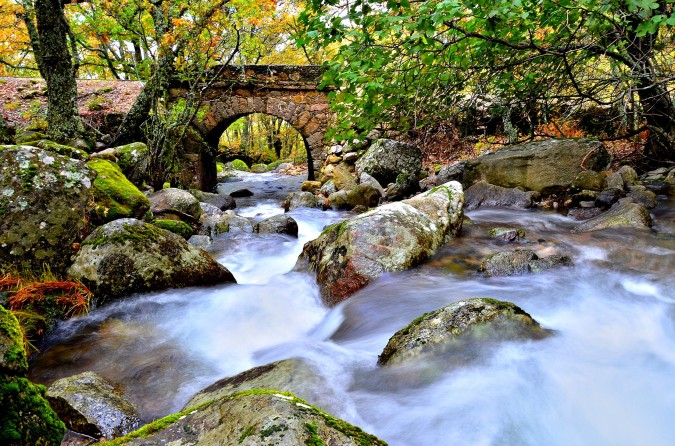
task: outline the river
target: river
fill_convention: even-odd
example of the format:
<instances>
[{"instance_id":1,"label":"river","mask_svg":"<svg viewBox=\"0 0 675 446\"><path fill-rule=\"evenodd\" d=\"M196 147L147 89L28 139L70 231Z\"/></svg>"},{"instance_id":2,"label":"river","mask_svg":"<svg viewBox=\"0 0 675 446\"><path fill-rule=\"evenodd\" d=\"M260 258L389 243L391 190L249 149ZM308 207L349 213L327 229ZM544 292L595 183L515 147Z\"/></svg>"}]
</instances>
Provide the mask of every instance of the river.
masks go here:
<instances>
[{"instance_id":1,"label":"river","mask_svg":"<svg viewBox=\"0 0 675 446\"><path fill-rule=\"evenodd\" d=\"M558 213L532 210L482 209L466 213L475 222L431 260L417 269L384 276L331 310L321 304L313 275L291 271L304 243L316 237L324 226L348 217L348 213L303 209L288 213L299 222L300 237L231 233L219 236L208 250L237 277L238 284L165 291L134 296L60 325L33 361L31 379L47 384L60 377L91 369L123 385L146 421L181 409L192 394L219 379L276 360L299 356L319 368L327 383L318 404L325 410L358 425L394 445L548 445L675 445L675 201L663 199L654 212L656 223L652 231L604 231L582 234L569 233L576 222ZM390 369L377 368L376 360L391 335L421 314L468 297L489 297L515 302L556 335L540 341L498 343L450 363L424 363ZM570 254L576 266L533 275L486 279L475 271L481 259L492 252L513 248L486 237L488 227L515 225L528 232L520 247L545 255L555 252ZM289 191L298 189L301 179L251 174L220 186L225 193L245 186L255 193L252 199L238 200L237 213L258 220L284 211L278 205Z\"/></svg>"}]
</instances>

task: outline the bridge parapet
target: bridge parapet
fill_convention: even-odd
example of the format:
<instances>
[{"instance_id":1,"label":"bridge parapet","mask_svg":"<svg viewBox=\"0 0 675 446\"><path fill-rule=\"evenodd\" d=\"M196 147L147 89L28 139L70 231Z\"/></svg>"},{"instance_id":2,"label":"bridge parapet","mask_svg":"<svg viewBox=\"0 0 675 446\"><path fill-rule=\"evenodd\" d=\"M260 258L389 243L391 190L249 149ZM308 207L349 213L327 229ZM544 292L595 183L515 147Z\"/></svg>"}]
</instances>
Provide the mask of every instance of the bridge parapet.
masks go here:
<instances>
[{"instance_id":1,"label":"bridge parapet","mask_svg":"<svg viewBox=\"0 0 675 446\"><path fill-rule=\"evenodd\" d=\"M258 88L284 90L305 90L316 91L321 83L324 71L323 67L314 65L228 65L215 67L208 72L206 77L218 75L211 87L216 89L225 88ZM175 88L186 87L185 82L176 81L171 85Z\"/></svg>"}]
</instances>

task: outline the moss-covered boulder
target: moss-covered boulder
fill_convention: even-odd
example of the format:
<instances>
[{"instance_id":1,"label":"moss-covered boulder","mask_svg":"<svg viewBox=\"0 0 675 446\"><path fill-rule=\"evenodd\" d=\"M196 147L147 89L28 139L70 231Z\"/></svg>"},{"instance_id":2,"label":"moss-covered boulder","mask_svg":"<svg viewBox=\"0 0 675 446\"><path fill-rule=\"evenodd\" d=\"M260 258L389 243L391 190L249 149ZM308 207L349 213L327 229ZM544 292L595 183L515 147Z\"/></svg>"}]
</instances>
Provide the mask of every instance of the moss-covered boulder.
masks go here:
<instances>
[{"instance_id":1,"label":"moss-covered boulder","mask_svg":"<svg viewBox=\"0 0 675 446\"><path fill-rule=\"evenodd\" d=\"M78 148L56 143L52 141L48 140L40 140L36 145L40 148L64 156L75 159L82 160L86 160L89 156L87 152L83 150Z\"/></svg>"},{"instance_id":2,"label":"moss-covered boulder","mask_svg":"<svg viewBox=\"0 0 675 446\"><path fill-rule=\"evenodd\" d=\"M28 367L25 350L23 344L23 336L17 319L7 310L0 306L0 374L25 375L28 371Z\"/></svg>"},{"instance_id":3,"label":"moss-covered boulder","mask_svg":"<svg viewBox=\"0 0 675 446\"><path fill-rule=\"evenodd\" d=\"M307 265L310 270L316 272L322 298L326 304L333 305L347 298L383 273L405 270L416 266L433 255L443 244L459 233L462 224L464 197L460 183L450 182L407 200L382 206L326 228L317 239L307 243L304 247L296 267L300 269Z\"/></svg>"},{"instance_id":4,"label":"moss-covered boulder","mask_svg":"<svg viewBox=\"0 0 675 446\"><path fill-rule=\"evenodd\" d=\"M107 159L116 163L127 178L130 181L136 186L140 187L145 179L148 161L148 148L144 143L138 142L125 145L109 148L91 155L92 158L96 158Z\"/></svg>"},{"instance_id":5,"label":"moss-covered boulder","mask_svg":"<svg viewBox=\"0 0 675 446\"><path fill-rule=\"evenodd\" d=\"M192 227L188 224L182 221L178 220L158 219L151 222L156 226L171 232L180 236L187 240L193 235L194 231Z\"/></svg>"},{"instance_id":6,"label":"moss-covered boulder","mask_svg":"<svg viewBox=\"0 0 675 446\"><path fill-rule=\"evenodd\" d=\"M254 233L267 233L286 234L294 237L298 237L298 223L292 218L285 215L275 215L259 222L254 225L253 230Z\"/></svg>"},{"instance_id":7,"label":"moss-covered boulder","mask_svg":"<svg viewBox=\"0 0 675 446\"><path fill-rule=\"evenodd\" d=\"M41 132L33 130L23 129L19 129L16 133L15 138L16 144L25 145L33 145L38 143L39 141L47 139L47 135Z\"/></svg>"},{"instance_id":8,"label":"moss-covered boulder","mask_svg":"<svg viewBox=\"0 0 675 446\"><path fill-rule=\"evenodd\" d=\"M0 306L0 443L4 446L59 446L65 432L65 426L51 408L45 398L45 388L39 385L35 385L25 378L28 367L19 323L13 315Z\"/></svg>"},{"instance_id":9,"label":"moss-covered boulder","mask_svg":"<svg viewBox=\"0 0 675 446\"><path fill-rule=\"evenodd\" d=\"M149 291L199 285L207 285L236 281L228 270L217 262L206 252L187 243L183 238L156 226L132 219L119 219L98 228L84 240L73 264L68 271L72 277L82 280L94 293L96 303L102 303L135 292Z\"/></svg>"},{"instance_id":10,"label":"moss-covered boulder","mask_svg":"<svg viewBox=\"0 0 675 446\"><path fill-rule=\"evenodd\" d=\"M544 329L527 313L515 304L487 298L475 298L456 302L438 310L424 314L393 335L377 360L379 365L391 365L405 363L424 355L433 354L452 354L453 350L463 347L468 343L505 340L540 339L548 335L548 331Z\"/></svg>"},{"instance_id":11,"label":"moss-covered boulder","mask_svg":"<svg viewBox=\"0 0 675 446\"><path fill-rule=\"evenodd\" d=\"M94 205L89 213L94 223L101 224L121 218L142 218L150 208L150 203L147 197L141 192L126 178L117 164L103 159L97 159L88 161L87 166L97 173L92 190Z\"/></svg>"},{"instance_id":12,"label":"moss-covered boulder","mask_svg":"<svg viewBox=\"0 0 675 446\"><path fill-rule=\"evenodd\" d=\"M69 430L98 438L103 437L110 439L124 435L140 427L141 421L134 406L125 399L117 386L93 372L85 372L80 374L60 379L56 381L47 389L46 396L51 406L65 423Z\"/></svg>"},{"instance_id":13,"label":"moss-covered boulder","mask_svg":"<svg viewBox=\"0 0 675 446\"><path fill-rule=\"evenodd\" d=\"M600 230L610 228L624 228L647 229L651 227L653 222L650 214L647 208L640 204L633 202L629 197L621 200L613 205L608 211L590 219L585 221L573 228L572 232L586 232Z\"/></svg>"},{"instance_id":14,"label":"moss-covered boulder","mask_svg":"<svg viewBox=\"0 0 675 446\"><path fill-rule=\"evenodd\" d=\"M242 160L238 159L235 159L228 163L229 166L235 170L248 172L251 170L250 169L246 163Z\"/></svg>"},{"instance_id":15,"label":"moss-covered boulder","mask_svg":"<svg viewBox=\"0 0 675 446\"><path fill-rule=\"evenodd\" d=\"M0 146L0 269L18 269L40 273L47 264L55 274L62 274L70 263L70 258L82 234L87 232L87 206L91 199L91 187L97 174L82 161L70 158L35 147L23 146Z\"/></svg>"},{"instance_id":16,"label":"moss-covered boulder","mask_svg":"<svg viewBox=\"0 0 675 446\"><path fill-rule=\"evenodd\" d=\"M110 446L123 445L151 445L160 444L206 446L253 446L266 445L289 446L309 445L372 446L386 445L385 442L344 421L334 417L290 393L272 390L250 390L227 396L158 420L128 435L113 442Z\"/></svg>"},{"instance_id":17,"label":"moss-covered boulder","mask_svg":"<svg viewBox=\"0 0 675 446\"><path fill-rule=\"evenodd\" d=\"M465 163L463 174L463 184L467 187L479 181L484 181L491 184L507 188L521 187L525 190L536 191L544 195L559 193L567 189L583 170L592 170L598 172L606 169L611 159L610 155L599 141L579 139L553 139L512 146L487 154Z\"/></svg>"}]
</instances>

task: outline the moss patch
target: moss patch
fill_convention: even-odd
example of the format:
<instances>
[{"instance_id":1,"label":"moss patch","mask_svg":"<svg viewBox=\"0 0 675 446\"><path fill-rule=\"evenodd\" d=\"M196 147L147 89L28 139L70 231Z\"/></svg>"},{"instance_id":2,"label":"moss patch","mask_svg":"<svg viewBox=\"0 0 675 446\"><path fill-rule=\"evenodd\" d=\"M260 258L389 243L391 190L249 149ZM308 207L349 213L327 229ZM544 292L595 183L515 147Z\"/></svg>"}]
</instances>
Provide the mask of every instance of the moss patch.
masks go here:
<instances>
[{"instance_id":1,"label":"moss patch","mask_svg":"<svg viewBox=\"0 0 675 446\"><path fill-rule=\"evenodd\" d=\"M250 170L246 163L243 161L239 159L235 159L229 163L232 168L236 170L249 172Z\"/></svg>"},{"instance_id":2,"label":"moss patch","mask_svg":"<svg viewBox=\"0 0 675 446\"><path fill-rule=\"evenodd\" d=\"M123 245L130 242L133 246L144 245L149 238L153 240L164 235L164 230L156 226L145 224L138 224L124 223L124 232L116 232L112 234L108 234L102 230L97 230L82 242L82 246L89 245L95 248L106 244Z\"/></svg>"},{"instance_id":3,"label":"moss patch","mask_svg":"<svg viewBox=\"0 0 675 446\"><path fill-rule=\"evenodd\" d=\"M45 397L45 390L44 386L34 384L25 378L5 376L0 378L0 437L0 444L7 446L23 446L27 445L46 446L59 446L67 428L50 407Z\"/></svg>"},{"instance_id":4,"label":"moss patch","mask_svg":"<svg viewBox=\"0 0 675 446\"><path fill-rule=\"evenodd\" d=\"M23 335L20 328L19 323L15 316L1 306L0 307L0 371L4 373L9 372L13 374L25 374L28 370L26 355L23 345Z\"/></svg>"},{"instance_id":5,"label":"moss patch","mask_svg":"<svg viewBox=\"0 0 675 446\"><path fill-rule=\"evenodd\" d=\"M124 175L116 164L103 159L95 159L86 164L98 174L93 185L94 206L90 214L95 221L103 223L122 218L142 218L150 207L149 199L137 189Z\"/></svg>"},{"instance_id":6,"label":"moss patch","mask_svg":"<svg viewBox=\"0 0 675 446\"><path fill-rule=\"evenodd\" d=\"M188 239L194 232L191 226L183 221L175 220L162 219L158 219L151 223L154 225L178 235L179 235L185 239Z\"/></svg>"}]
</instances>

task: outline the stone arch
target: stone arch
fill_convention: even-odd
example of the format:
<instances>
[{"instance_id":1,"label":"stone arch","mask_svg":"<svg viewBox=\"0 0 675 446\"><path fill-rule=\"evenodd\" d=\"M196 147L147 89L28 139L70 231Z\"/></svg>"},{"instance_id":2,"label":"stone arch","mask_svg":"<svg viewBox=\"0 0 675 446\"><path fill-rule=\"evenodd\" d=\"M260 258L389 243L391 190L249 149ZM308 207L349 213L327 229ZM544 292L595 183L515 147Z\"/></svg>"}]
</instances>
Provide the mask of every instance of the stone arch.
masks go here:
<instances>
[{"instance_id":1,"label":"stone arch","mask_svg":"<svg viewBox=\"0 0 675 446\"><path fill-rule=\"evenodd\" d=\"M186 153L185 163L195 163L195 155L199 157L197 169L208 170L200 174L186 165L187 170L194 171L194 187L209 189L215 187L215 155L219 138L228 126L238 119L249 114L262 113L282 119L290 124L303 138L307 152L308 164L308 179L314 179L314 171L318 168L324 149L324 139L330 118L327 92L318 89L322 73L320 67L310 66L246 66L242 67L226 67L216 82L203 92L202 112L193 124L206 145L199 154ZM171 89L171 98L176 99L188 94L184 87L177 86Z\"/></svg>"}]
</instances>

